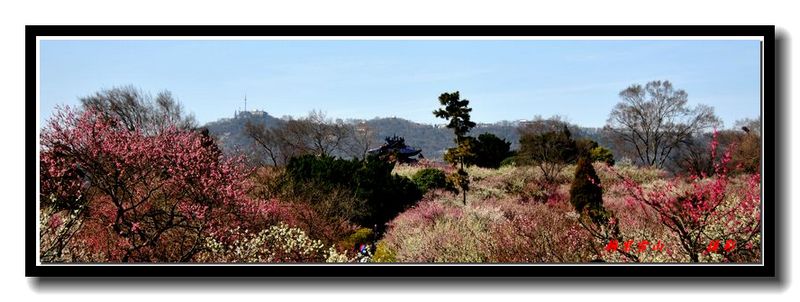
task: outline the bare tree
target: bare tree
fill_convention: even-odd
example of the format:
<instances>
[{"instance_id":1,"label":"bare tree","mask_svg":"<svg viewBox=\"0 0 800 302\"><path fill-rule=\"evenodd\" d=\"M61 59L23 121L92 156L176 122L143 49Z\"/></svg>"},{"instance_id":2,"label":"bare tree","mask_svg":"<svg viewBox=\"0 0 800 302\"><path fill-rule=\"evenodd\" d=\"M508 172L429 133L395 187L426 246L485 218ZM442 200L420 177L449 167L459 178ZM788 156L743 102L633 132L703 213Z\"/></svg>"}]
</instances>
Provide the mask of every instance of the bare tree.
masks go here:
<instances>
[{"instance_id":1,"label":"bare tree","mask_svg":"<svg viewBox=\"0 0 800 302\"><path fill-rule=\"evenodd\" d=\"M130 131L137 129L151 134L155 129L166 126L174 126L184 129L192 129L197 127L197 122L192 114L184 115L183 108L181 104L175 100L169 91L159 92L155 97L132 86L122 86L100 91L80 99L84 109L95 110L106 116L112 116L119 120L122 127Z\"/></svg>"},{"instance_id":2,"label":"bare tree","mask_svg":"<svg viewBox=\"0 0 800 302\"><path fill-rule=\"evenodd\" d=\"M561 130L556 131L548 130L542 133L530 132L522 132L520 142L520 147L517 157L519 163L524 164L529 164L538 167L547 183L555 183L559 175L568 164L574 161L577 155L577 146L575 140L573 140L567 126L563 124Z\"/></svg>"},{"instance_id":3,"label":"bare tree","mask_svg":"<svg viewBox=\"0 0 800 302\"><path fill-rule=\"evenodd\" d=\"M347 155L361 159L366 158L369 149L379 144L378 143L375 138L375 132L366 122L360 121L352 121L348 126L352 127L351 132L351 138L348 140Z\"/></svg>"},{"instance_id":4,"label":"bare tree","mask_svg":"<svg viewBox=\"0 0 800 302\"><path fill-rule=\"evenodd\" d=\"M312 154L324 156L333 155L336 151L341 151L344 146L345 141L350 135L348 127L342 124L335 123L326 117L324 113L317 111L311 111L308 116L297 120L291 119L287 121L286 126L282 134L286 144L296 153L303 154Z\"/></svg>"},{"instance_id":5,"label":"bare tree","mask_svg":"<svg viewBox=\"0 0 800 302\"><path fill-rule=\"evenodd\" d=\"M755 119L749 118L742 119L735 122L734 129L739 129L746 133L755 135L761 137L761 121L760 117Z\"/></svg>"},{"instance_id":6,"label":"bare tree","mask_svg":"<svg viewBox=\"0 0 800 302\"><path fill-rule=\"evenodd\" d=\"M334 122L331 120L322 112L314 110L309 113L308 117L305 118L306 124L308 125L309 135L311 139L311 148L316 155L331 155L337 152L342 152L345 148L347 139L352 137L352 127L348 127L341 120Z\"/></svg>"},{"instance_id":7,"label":"bare tree","mask_svg":"<svg viewBox=\"0 0 800 302\"><path fill-rule=\"evenodd\" d=\"M529 135L536 135L545 133L562 131L566 126L571 131L575 130L572 124L570 125L566 118L558 115L551 116L550 118L544 118L540 115L536 115L533 120L520 123L517 130L521 136L528 134Z\"/></svg>"},{"instance_id":8,"label":"bare tree","mask_svg":"<svg viewBox=\"0 0 800 302\"><path fill-rule=\"evenodd\" d=\"M368 128L363 129L339 120L334 122L326 117L324 113L317 111L311 111L308 116L298 119L289 118L280 126L269 128L265 125L248 123L245 127L246 134L253 139L256 146L263 150L273 165L281 165L286 163L290 158L305 154L313 154L323 156L344 156L363 157L370 145L372 133Z\"/></svg>"},{"instance_id":9,"label":"bare tree","mask_svg":"<svg viewBox=\"0 0 800 302\"><path fill-rule=\"evenodd\" d=\"M703 105L698 105L692 108L688 107L688 94L683 90L675 90L669 81L653 81L648 83L643 87L639 85L633 85L622 91L619 95L622 101L615 106L610 115L605 129L623 141L628 146L632 148L633 155L643 165L662 167L676 149L690 142L692 136L720 124L719 119L713 114L713 108Z\"/></svg>"},{"instance_id":10,"label":"bare tree","mask_svg":"<svg viewBox=\"0 0 800 302\"><path fill-rule=\"evenodd\" d=\"M279 130L274 130L261 123L251 123L249 122L245 124L245 131L246 135L253 139L255 144L260 150L264 151L266 155L271 161L274 166L279 166L279 160L283 154L282 145L280 137L277 133Z\"/></svg>"},{"instance_id":11,"label":"bare tree","mask_svg":"<svg viewBox=\"0 0 800 302\"><path fill-rule=\"evenodd\" d=\"M532 165L538 168L542 173L545 182L554 183L557 177L569 163L574 161L576 154L576 145L573 139L570 128L574 128L567 122L565 118L557 115L546 119L538 115L531 121L525 122L520 124L517 129L520 136L520 146L517 156L517 160L519 164Z\"/></svg>"}]
</instances>

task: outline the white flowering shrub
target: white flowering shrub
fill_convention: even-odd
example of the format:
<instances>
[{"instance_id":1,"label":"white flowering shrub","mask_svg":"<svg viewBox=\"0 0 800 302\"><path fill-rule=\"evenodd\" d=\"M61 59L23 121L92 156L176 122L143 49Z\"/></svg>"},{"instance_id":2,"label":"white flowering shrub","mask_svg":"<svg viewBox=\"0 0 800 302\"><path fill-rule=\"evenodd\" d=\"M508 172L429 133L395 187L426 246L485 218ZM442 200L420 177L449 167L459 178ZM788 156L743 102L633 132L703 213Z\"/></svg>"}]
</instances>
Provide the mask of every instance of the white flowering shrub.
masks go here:
<instances>
[{"instance_id":1,"label":"white flowering shrub","mask_svg":"<svg viewBox=\"0 0 800 302\"><path fill-rule=\"evenodd\" d=\"M200 261L207 262L260 263L291 262L317 263L322 262L346 262L351 261L346 254L339 253L334 247L326 247L321 241L310 238L302 230L280 223L254 234L246 230L235 229L231 230L228 238L237 238L226 244L213 238L209 238L206 243L208 252L202 255Z\"/></svg>"}]
</instances>

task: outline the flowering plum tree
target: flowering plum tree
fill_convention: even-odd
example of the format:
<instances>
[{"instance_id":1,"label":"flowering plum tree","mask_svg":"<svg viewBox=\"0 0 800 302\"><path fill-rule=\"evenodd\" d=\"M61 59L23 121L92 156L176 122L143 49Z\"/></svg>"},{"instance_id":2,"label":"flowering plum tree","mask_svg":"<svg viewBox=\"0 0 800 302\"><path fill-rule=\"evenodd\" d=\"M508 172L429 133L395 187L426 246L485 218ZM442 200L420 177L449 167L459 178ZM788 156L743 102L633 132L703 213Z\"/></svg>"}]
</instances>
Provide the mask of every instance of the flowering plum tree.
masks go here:
<instances>
[{"instance_id":1,"label":"flowering plum tree","mask_svg":"<svg viewBox=\"0 0 800 302\"><path fill-rule=\"evenodd\" d=\"M273 201L254 201L245 196L248 188L247 171L239 158L224 158L208 134L180 128L168 123L146 132L90 108L82 111L60 107L42 131L40 160L42 230L41 261L167 262L188 261L201 251L208 235L225 241L223 229L238 226L245 228L268 224L282 209Z\"/></svg>"},{"instance_id":2,"label":"flowering plum tree","mask_svg":"<svg viewBox=\"0 0 800 302\"><path fill-rule=\"evenodd\" d=\"M719 161L716 161L718 146L717 134L715 130L710 148L715 174L712 178L704 174L690 176L686 178L677 178L660 187L647 190L631 179L625 177L623 182L632 199L645 205L655 211L662 225L666 227L679 242L682 249L692 262L709 261L718 261L743 262L761 258L759 250L761 222L760 215L760 173L750 174L736 186L729 175L728 168L733 148L729 147ZM707 248L716 242L726 242L728 246L721 250Z\"/></svg>"}]
</instances>

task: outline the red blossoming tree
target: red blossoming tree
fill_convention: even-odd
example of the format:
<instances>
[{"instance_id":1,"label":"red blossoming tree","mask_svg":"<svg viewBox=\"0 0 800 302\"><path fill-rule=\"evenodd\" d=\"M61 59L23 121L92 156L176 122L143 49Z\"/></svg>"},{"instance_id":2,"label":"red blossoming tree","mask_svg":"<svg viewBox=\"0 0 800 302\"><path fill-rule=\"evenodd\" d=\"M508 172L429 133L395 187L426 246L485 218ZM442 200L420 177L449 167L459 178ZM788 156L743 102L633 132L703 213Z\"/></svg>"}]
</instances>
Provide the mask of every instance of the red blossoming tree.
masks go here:
<instances>
[{"instance_id":1,"label":"red blossoming tree","mask_svg":"<svg viewBox=\"0 0 800 302\"><path fill-rule=\"evenodd\" d=\"M739 181L735 181L729 174L728 168L733 147L729 147L721 159L717 161L718 140L715 130L710 147L711 158L715 172L715 176L699 175L692 175L686 178L678 178L656 188L645 188L628 178L623 178L624 184L634 201L640 202L655 212L661 222L674 236L691 262L710 261L737 262L759 261L760 255L761 214L760 209L760 173L745 175Z\"/></svg>"}]
</instances>

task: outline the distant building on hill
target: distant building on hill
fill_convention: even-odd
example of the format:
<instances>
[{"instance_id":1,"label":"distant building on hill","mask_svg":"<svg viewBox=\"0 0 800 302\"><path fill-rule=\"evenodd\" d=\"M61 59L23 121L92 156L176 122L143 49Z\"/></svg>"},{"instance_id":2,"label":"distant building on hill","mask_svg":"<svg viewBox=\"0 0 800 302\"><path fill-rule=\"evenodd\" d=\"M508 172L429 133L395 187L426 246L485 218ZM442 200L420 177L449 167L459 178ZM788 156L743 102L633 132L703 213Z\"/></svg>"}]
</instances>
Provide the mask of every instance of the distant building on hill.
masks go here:
<instances>
[{"instance_id":1,"label":"distant building on hill","mask_svg":"<svg viewBox=\"0 0 800 302\"><path fill-rule=\"evenodd\" d=\"M258 118L263 117L267 115L267 112L260 110L254 110L250 111L236 111L234 117L235 119L242 118Z\"/></svg>"},{"instance_id":2,"label":"distant building on hill","mask_svg":"<svg viewBox=\"0 0 800 302\"><path fill-rule=\"evenodd\" d=\"M260 110L254 110L248 111L247 108L247 97L245 94L244 101L244 110L242 111L235 111L234 118L234 119L245 118L243 119L254 118L259 118L263 117L267 115L267 112Z\"/></svg>"},{"instance_id":3,"label":"distant building on hill","mask_svg":"<svg viewBox=\"0 0 800 302\"><path fill-rule=\"evenodd\" d=\"M383 160L402 163L412 163L418 161L410 157L418 155L422 159L421 149L409 147L405 143L405 139L395 135L394 136L385 138L386 143L379 147L368 150L368 154L375 156Z\"/></svg>"}]
</instances>

